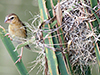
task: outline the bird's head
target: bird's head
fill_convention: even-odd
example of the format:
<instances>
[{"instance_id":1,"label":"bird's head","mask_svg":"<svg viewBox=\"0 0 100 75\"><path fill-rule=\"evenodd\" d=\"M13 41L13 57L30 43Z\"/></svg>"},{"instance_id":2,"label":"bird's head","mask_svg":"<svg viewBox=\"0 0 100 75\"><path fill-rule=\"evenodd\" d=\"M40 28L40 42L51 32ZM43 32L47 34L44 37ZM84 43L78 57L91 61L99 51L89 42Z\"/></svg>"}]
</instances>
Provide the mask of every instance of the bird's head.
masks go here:
<instances>
[{"instance_id":1,"label":"bird's head","mask_svg":"<svg viewBox=\"0 0 100 75\"><path fill-rule=\"evenodd\" d=\"M5 17L5 21L4 22L6 23L13 24L20 21L17 15L13 13L11 14L10 14Z\"/></svg>"}]
</instances>

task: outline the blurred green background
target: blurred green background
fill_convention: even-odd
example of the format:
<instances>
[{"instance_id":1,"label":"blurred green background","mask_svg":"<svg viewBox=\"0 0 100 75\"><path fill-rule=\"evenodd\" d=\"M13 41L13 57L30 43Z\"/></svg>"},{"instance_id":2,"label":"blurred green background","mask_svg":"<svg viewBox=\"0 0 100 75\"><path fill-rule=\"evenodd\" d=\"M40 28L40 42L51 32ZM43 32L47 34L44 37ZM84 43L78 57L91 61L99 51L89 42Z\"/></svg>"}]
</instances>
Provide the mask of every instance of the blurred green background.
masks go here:
<instances>
[{"instance_id":1,"label":"blurred green background","mask_svg":"<svg viewBox=\"0 0 100 75\"><path fill-rule=\"evenodd\" d=\"M8 26L9 25L4 23L5 16L6 16L11 13L16 13L19 17L21 20L22 21L32 23L28 21L31 17L32 18L31 14L28 12L30 12L34 15L38 14L39 12L38 8L38 4L37 0L0 0L0 25L2 25L7 31ZM14 63L11 58L3 44L0 38L0 75L19 75L19 74L16 67L15 67ZM32 65L33 64L29 64L30 61L31 63L34 59L35 61L36 55L37 57L36 53L34 53L31 51L24 48L23 56L22 59L26 67L28 71L31 69L29 68L27 68L28 67ZM36 74L38 70L36 67L29 75L36 75ZM40 75L41 75L41 73L37 74ZM19 49L18 51L20 51Z\"/></svg>"}]
</instances>

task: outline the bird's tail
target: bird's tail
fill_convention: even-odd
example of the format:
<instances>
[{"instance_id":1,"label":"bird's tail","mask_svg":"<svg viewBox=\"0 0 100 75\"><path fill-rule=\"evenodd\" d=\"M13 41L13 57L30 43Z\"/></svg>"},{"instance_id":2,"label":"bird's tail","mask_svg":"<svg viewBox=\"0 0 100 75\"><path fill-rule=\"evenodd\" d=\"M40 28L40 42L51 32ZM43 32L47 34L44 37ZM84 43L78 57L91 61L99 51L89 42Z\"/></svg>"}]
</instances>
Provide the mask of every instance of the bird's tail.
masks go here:
<instances>
[{"instance_id":1,"label":"bird's tail","mask_svg":"<svg viewBox=\"0 0 100 75\"><path fill-rule=\"evenodd\" d=\"M26 48L31 50L30 46L28 45L25 46Z\"/></svg>"}]
</instances>

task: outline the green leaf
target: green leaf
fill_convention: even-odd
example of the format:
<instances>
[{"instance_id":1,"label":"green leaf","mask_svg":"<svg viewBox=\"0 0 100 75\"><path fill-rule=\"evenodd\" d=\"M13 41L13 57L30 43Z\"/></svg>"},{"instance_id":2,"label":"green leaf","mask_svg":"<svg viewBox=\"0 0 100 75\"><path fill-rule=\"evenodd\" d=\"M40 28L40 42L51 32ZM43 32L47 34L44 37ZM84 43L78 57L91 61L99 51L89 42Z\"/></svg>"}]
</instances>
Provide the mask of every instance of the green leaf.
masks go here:
<instances>
[{"instance_id":1,"label":"green leaf","mask_svg":"<svg viewBox=\"0 0 100 75\"><path fill-rule=\"evenodd\" d=\"M51 49L47 47L45 47L45 51L48 64L50 75L59 75L58 69L58 65L56 56L54 51ZM47 13L45 5L45 2L42 0L38 0L40 12L41 18L42 21L46 19L48 19ZM45 44L53 44L53 43L52 39L46 38L44 41ZM43 32L43 37L45 37L48 33ZM47 24L43 27L46 28L44 27L49 28L49 24ZM44 31L48 29L43 29ZM51 36L50 34L49 36ZM53 47L52 45L51 47Z\"/></svg>"},{"instance_id":2,"label":"green leaf","mask_svg":"<svg viewBox=\"0 0 100 75\"><path fill-rule=\"evenodd\" d=\"M5 36L6 32L5 29L0 26L0 37L7 50L13 61L13 62L17 62L16 61L18 58L18 54L16 50L14 53L14 48L15 50L14 46L11 41L8 37L9 36ZM15 64L15 65L20 73L22 75L29 75L22 61L21 59L21 61Z\"/></svg>"}]
</instances>

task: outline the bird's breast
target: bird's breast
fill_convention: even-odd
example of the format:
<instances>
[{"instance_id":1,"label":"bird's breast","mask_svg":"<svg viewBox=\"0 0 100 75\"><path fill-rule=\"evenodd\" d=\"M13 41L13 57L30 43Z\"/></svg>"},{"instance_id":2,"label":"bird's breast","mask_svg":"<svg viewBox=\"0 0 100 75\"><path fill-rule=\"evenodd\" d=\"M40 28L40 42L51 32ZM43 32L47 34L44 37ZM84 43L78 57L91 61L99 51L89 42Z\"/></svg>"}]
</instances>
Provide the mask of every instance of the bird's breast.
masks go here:
<instances>
[{"instance_id":1,"label":"bird's breast","mask_svg":"<svg viewBox=\"0 0 100 75\"><path fill-rule=\"evenodd\" d=\"M21 24L17 25L12 25L10 24L8 28L9 34L13 37L17 37L26 38L26 34L24 26L20 25Z\"/></svg>"}]
</instances>

